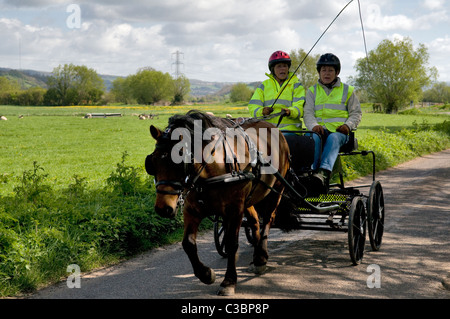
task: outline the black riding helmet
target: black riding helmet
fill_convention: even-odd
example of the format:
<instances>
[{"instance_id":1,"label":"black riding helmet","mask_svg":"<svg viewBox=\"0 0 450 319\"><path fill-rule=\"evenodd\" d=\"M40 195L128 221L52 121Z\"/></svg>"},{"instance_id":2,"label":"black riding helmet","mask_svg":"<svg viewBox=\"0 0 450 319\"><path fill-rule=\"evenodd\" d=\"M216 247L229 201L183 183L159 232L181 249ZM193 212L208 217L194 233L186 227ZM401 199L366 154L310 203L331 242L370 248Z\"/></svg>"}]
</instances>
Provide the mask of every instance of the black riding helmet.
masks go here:
<instances>
[{"instance_id":1,"label":"black riding helmet","mask_svg":"<svg viewBox=\"0 0 450 319\"><path fill-rule=\"evenodd\" d=\"M339 74L341 67L341 66L339 58L335 55L331 53L327 53L320 56L320 57L316 64L317 70L320 74L320 70L322 66L331 66L335 68L337 74L338 72Z\"/></svg>"}]
</instances>

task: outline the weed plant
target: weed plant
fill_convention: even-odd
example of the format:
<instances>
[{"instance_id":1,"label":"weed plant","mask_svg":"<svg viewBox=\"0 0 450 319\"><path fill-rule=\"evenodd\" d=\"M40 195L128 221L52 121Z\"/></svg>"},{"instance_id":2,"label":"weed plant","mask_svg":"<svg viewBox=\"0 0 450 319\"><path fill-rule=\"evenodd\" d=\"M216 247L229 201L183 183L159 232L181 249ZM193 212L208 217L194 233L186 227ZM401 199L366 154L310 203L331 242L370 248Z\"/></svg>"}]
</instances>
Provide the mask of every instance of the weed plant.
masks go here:
<instances>
[{"instance_id":1,"label":"weed plant","mask_svg":"<svg viewBox=\"0 0 450 319\"><path fill-rule=\"evenodd\" d=\"M115 169L110 175L104 188L96 189L88 189L86 179L77 175L73 176L73 182L63 189L57 190L52 189L48 174L38 163L33 162L33 168L24 172L18 185L14 189L14 194L10 196L1 196L0 215L0 296L11 296L34 291L42 285L56 282L66 275L66 267L71 264L77 264L85 271L112 263L157 246L178 240L179 236L172 240L171 233L179 234L182 227L181 215L172 220L161 218L153 212L154 197L153 182L147 177L139 175L136 167L129 166L126 162L127 154L125 153Z\"/></svg>"}]
</instances>

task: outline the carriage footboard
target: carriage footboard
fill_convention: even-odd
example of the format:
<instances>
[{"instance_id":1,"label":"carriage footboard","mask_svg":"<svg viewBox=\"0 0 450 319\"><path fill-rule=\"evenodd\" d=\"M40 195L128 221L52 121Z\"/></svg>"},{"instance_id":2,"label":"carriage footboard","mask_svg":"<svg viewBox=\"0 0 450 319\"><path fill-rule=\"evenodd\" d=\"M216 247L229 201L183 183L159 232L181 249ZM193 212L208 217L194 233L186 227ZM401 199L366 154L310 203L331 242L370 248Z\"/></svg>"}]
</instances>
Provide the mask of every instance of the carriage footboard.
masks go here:
<instances>
[{"instance_id":1,"label":"carriage footboard","mask_svg":"<svg viewBox=\"0 0 450 319\"><path fill-rule=\"evenodd\" d=\"M340 206L339 204L335 204L328 206L321 206L315 205L306 200L303 196L301 196L289 182L284 179L284 178L277 170L274 174L279 181L282 182L285 187L289 188L290 192L295 195L297 199L301 201L311 208L314 211L318 213L325 213L333 211L338 209Z\"/></svg>"}]
</instances>

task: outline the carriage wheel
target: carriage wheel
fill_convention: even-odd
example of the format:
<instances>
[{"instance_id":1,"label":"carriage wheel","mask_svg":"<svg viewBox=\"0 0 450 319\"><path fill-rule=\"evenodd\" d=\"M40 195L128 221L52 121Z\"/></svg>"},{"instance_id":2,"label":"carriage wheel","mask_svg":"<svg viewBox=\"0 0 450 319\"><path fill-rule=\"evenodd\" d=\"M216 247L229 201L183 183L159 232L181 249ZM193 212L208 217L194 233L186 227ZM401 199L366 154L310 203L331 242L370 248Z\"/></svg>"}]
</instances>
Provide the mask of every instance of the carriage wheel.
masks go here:
<instances>
[{"instance_id":1,"label":"carriage wheel","mask_svg":"<svg viewBox=\"0 0 450 319\"><path fill-rule=\"evenodd\" d=\"M368 216L368 229L371 246L374 251L378 251L381 245L384 228L385 209L384 202L383 191L381 185L379 181L373 181L369 194L368 202L367 206Z\"/></svg>"},{"instance_id":2,"label":"carriage wheel","mask_svg":"<svg viewBox=\"0 0 450 319\"><path fill-rule=\"evenodd\" d=\"M358 196L353 198L352 203L350 209L348 223L348 240L350 256L352 261L354 265L358 265L361 261L363 257L366 237L366 213L363 200Z\"/></svg>"},{"instance_id":3,"label":"carriage wheel","mask_svg":"<svg viewBox=\"0 0 450 319\"><path fill-rule=\"evenodd\" d=\"M214 223L214 240L216 249L221 256L226 258L227 254L225 248L225 229L223 225L223 220L221 217L217 216Z\"/></svg>"}]
</instances>

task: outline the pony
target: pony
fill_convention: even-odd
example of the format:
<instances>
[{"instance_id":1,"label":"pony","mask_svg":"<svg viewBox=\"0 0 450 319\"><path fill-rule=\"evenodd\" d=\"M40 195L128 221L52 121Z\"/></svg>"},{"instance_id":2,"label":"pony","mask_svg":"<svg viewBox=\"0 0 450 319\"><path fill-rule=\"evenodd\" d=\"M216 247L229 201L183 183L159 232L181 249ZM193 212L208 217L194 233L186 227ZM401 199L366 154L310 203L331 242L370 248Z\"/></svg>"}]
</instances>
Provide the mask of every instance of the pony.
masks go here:
<instances>
[{"instance_id":1,"label":"pony","mask_svg":"<svg viewBox=\"0 0 450 319\"><path fill-rule=\"evenodd\" d=\"M289 148L283 134L271 123L261 120L241 118L237 121L232 119L215 117L192 109L186 115L175 115L169 118L168 125L163 131L152 125L150 127L150 134L156 141L154 152L147 156L145 165L147 173L155 177L156 196L154 209L160 216L173 218L181 205L183 210L184 230L182 246L189 259L196 277L205 284L215 283L215 271L200 261L197 251L196 238L199 225L204 218L216 215L222 217L225 230L225 247L227 254L227 269L217 294L224 296L234 295L237 282L236 262L237 258L239 232L244 214L252 231L254 248L252 268L258 275L264 272L268 258L267 242L270 228L275 218L276 210L281 198L284 188L275 175L284 177L289 167Z\"/></svg>"}]
</instances>

